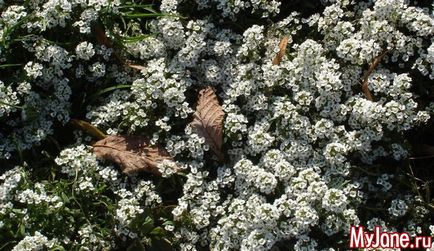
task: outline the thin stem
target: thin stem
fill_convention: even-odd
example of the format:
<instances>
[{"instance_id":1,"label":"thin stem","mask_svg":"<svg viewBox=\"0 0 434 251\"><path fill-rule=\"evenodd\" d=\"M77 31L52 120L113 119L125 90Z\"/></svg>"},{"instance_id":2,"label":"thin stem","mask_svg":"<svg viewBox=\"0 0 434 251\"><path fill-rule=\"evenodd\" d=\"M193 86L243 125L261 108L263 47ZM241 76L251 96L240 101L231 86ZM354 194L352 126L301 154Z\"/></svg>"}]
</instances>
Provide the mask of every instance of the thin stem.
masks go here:
<instances>
[{"instance_id":1,"label":"thin stem","mask_svg":"<svg viewBox=\"0 0 434 251\"><path fill-rule=\"evenodd\" d=\"M12 107L19 109L24 109L24 107L22 106L18 106L14 105L4 102L0 101L0 104L3 105L9 106Z\"/></svg>"}]
</instances>

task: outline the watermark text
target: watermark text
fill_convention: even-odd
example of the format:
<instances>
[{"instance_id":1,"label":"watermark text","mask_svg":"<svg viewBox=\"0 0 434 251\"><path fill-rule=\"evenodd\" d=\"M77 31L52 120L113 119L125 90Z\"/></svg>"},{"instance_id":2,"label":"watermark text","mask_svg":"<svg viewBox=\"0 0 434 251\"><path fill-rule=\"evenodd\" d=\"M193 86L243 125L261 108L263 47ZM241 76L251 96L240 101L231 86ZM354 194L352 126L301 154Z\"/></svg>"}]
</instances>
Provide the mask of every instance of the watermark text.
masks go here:
<instances>
[{"instance_id":1,"label":"watermark text","mask_svg":"<svg viewBox=\"0 0 434 251\"><path fill-rule=\"evenodd\" d=\"M351 225L350 232L350 238L349 247L352 248L411 248L409 249L418 248L431 248L432 242L432 236L417 236L412 239L408 233L390 232L382 232L380 227L378 226L375 227L373 232L365 232L363 226L356 227Z\"/></svg>"}]
</instances>

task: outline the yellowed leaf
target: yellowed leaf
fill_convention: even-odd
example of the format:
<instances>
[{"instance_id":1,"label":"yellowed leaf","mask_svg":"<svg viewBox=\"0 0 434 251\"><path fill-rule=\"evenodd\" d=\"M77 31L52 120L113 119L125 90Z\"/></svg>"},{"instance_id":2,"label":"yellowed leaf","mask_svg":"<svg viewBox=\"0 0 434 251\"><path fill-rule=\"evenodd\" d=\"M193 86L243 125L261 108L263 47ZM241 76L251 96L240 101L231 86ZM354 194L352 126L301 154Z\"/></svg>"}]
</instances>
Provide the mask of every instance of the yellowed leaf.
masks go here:
<instances>
[{"instance_id":1,"label":"yellowed leaf","mask_svg":"<svg viewBox=\"0 0 434 251\"><path fill-rule=\"evenodd\" d=\"M205 142L210 148L218 158L220 161L224 161L224 155L221 151L223 140L223 125L224 111L220 105L216 95L212 87L208 87L199 91L199 97L195 112L193 121L190 124L194 132L205 139Z\"/></svg>"},{"instance_id":2,"label":"yellowed leaf","mask_svg":"<svg viewBox=\"0 0 434 251\"><path fill-rule=\"evenodd\" d=\"M289 39L289 37L288 36L284 36L281 40L279 44L279 51L276 55L272 62L273 65L278 65L282 61L284 54L285 56L287 46Z\"/></svg>"},{"instance_id":3,"label":"yellowed leaf","mask_svg":"<svg viewBox=\"0 0 434 251\"><path fill-rule=\"evenodd\" d=\"M106 138L99 141L92 145L94 154L97 156L117 163L125 174L129 174L143 171L160 176L161 174L158 168L158 164L162 163L165 160L173 161L173 159L165 149L158 145L151 145L148 139L138 136L107 136ZM177 166L175 171L178 171Z\"/></svg>"},{"instance_id":4,"label":"yellowed leaf","mask_svg":"<svg viewBox=\"0 0 434 251\"><path fill-rule=\"evenodd\" d=\"M84 131L98 139L103 139L107 136L97 128L91 124L85 121L76 119L71 119L70 122L72 125Z\"/></svg>"}]
</instances>

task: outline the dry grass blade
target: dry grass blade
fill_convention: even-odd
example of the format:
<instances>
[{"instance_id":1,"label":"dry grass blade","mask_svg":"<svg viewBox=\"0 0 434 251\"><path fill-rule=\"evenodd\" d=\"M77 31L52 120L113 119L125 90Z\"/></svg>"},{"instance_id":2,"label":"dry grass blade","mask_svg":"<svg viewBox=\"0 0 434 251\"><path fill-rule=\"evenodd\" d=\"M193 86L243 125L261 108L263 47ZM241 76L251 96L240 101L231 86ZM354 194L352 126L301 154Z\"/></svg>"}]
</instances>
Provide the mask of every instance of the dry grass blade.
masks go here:
<instances>
[{"instance_id":1,"label":"dry grass blade","mask_svg":"<svg viewBox=\"0 0 434 251\"><path fill-rule=\"evenodd\" d=\"M282 61L284 54L285 56L287 46L289 39L289 37L288 36L284 36L281 40L279 44L279 51L276 55L272 62L273 65L278 65Z\"/></svg>"},{"instance_id":2,"label":"dry grass blade","mask_svg":"<svg viewBox=\"0 0 434 251\"><path fill-rule=\"evenodd\" d=\"M212 87L208 87L201 90L199 94L198 104L197 105L193 120L190 124L194 132L205 139L205 142L210 148L218 158L220 161L224 161L224 155L221 151L223 140L223 124L224 112L218 101L217 97Z\"/></svg>"},{"instance_id":3,"label":"dry grass blade","mask_svg":"<svg viewBox=\"0 0 434 251\"><path fill-rule=\"evenodd\" d=\"M125 174L129 174L142 171L154 174L160 176L161 174L158 169L158 164L162 163L165 160L173 161L173 159L165 149L157 145L150 145L150 142L146 138L137 136L109 136L104 139L99 141L92 145L94 154L99 157L112 161L120 165L121 169Z\"/></svg>"},{"instance_id":4,"label":"dry grass blade","mask_svg":"<svg viewBox=\"0 0 434 251\"><path fill-rule=\"evenodd\" d=\"M408 158L411 160L427 159L434 158L434 146L429 145L425 144L419 144L413 146L413 151L415 155Z\"/></svg>"},{"instance_id":5,"label":"dry grass blade","mask_svg":"<svg viewBox=\"0 0 434 251\"><path fill-rule=\"evenodd\" d=\"M145 67L140 65L132 64L128 63L130 64L127 64L127 66L133 69L135 69L141 71L145 69Z\"/></svg>"},{"instance_id":6,"label":"dry grass blade","mask_svg":"<svg viewBox=\"0 0 434 251\"><path fill-rule=\"evenodd\" d=\"M371 74L381 61L388 51L386 48L381 54L374 58L374 59L367 71L364 73L362 85L362 90L368 100L373 101L373 97L369 89L368 82L369 77Z\"/></svg>"}]
</instances>

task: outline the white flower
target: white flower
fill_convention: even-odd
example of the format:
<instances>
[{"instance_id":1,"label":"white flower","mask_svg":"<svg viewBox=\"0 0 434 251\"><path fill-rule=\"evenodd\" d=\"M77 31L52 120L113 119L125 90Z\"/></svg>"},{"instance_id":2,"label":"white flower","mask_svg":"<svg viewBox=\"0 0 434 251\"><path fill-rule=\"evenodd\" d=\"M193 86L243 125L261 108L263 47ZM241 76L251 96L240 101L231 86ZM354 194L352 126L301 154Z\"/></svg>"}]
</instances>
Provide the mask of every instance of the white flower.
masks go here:
<instances>
[{"instance_id":1,"label":"white flower","mask_svg":"<svg viewBox=\"0 0 434 251\"><path fill-rule=\"evenodd\" d=\"M27 236L23 239L16 245L14 246L13 251L27 251L42 250L45 248L51 248L58 243L58 240L56 239L49 240L47 237L40 233L41 232L36 231L33 236Z\"/></svg>"},{"instance_id":2,"label":"white flower","mask_svg":"<svg viewBox=\"0 0 434 251\"><path fill-rule=\"evenodd\" d=\"M40 76L42 76L43 72L42 71L43 67L44 69L43 65L40 64L35 62L30 61L24 66L24 70L25 70L28 77L32 78L36 78Z\"/></svg>"},{"instance_id":3,"label":"white flower","mask_svg":"<svg viewBox=\"0 0 434 251\"><path fill-rule=\"evenodd\" d=\"M388 209L389 213L394 216L397 217L404 216L407 212L408 207L406 203L402 200L397 199L393 200L392 199L391 205Z\"/></svg>"},{"instance_id":4,"label":"white flower","mask_svg":"<svg viewBox=\"0 0 434 251\"><path fill-rule=\"evenodd\" d=\"M343 192L343 191L334 188L330 188L332 189L327 190L322 201L322 207L328 210L336 212L342 212L346 207L348 203L347 198Z\"/></svg>"},{"instance_id":5,"label":"white flower","mask_svg":"<svg viewBox=\"0 0 434 251\"><path fill-rule=\"evenodd\" d=\"M102 77L106 74L106 69L105 64L98 62L97 62L89 66L89 71L93 73L93 76L97 78Z\"/></svg>"},{"instance_id":6,"label":"white flower","mask_svg":"<svg viewBox=\"0 0 434 251\"><path fill-rule=\"evenodd\" d=\"M89 60L91 57L95 55L95 51L93 47L93 44L85 41L77 45L76 49L75 50L78 58L85 60Z\"/></svg>"}]
</instances>

